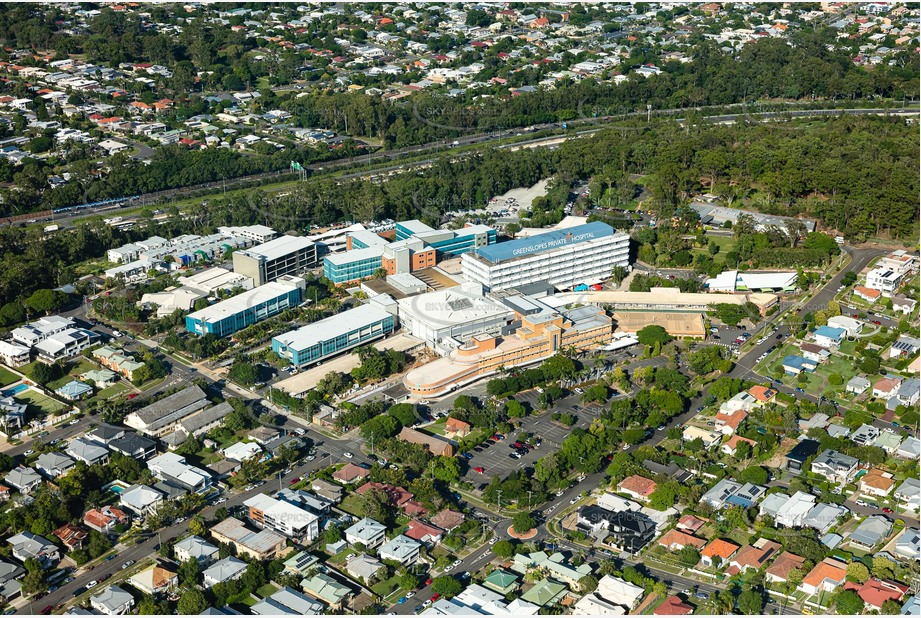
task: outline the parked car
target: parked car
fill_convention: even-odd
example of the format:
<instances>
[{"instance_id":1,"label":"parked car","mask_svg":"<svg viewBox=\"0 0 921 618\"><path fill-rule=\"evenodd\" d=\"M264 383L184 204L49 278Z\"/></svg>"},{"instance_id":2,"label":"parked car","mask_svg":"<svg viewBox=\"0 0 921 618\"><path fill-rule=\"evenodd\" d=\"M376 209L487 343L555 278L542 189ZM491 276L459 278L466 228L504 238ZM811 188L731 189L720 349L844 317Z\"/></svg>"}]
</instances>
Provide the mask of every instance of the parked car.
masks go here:
<instances>
[{"instance_id":1,"label":"parked car","mask_svg":"<svg viewBox=\"0 0 921 618\"><path fill-rule=\"evenodd\" d=\"M480 474L481 474L485 473L485 469L483 467L479 466L474 468L474 471Z\"/></svg>"},{"instance_id":2,"label":"parked car","mask_svg":"<svg viewBox=\"0 0 921 618\"><path fill-rule=\"evenodd\" d=\"M342 455L347 459L351 459L353 458L353 454L350 452L346 452Z\"/></svg>"},{"instance_id":3,"label":"parked car","mask_svg":"<svg viewBox=\"0 0 921 618\"><path fill-rule=\"evenodd\" d=\"M134 560L130 560L128 561L121 566L122 570L125 570L134 564Z\"/></svg>"}]
</instances>

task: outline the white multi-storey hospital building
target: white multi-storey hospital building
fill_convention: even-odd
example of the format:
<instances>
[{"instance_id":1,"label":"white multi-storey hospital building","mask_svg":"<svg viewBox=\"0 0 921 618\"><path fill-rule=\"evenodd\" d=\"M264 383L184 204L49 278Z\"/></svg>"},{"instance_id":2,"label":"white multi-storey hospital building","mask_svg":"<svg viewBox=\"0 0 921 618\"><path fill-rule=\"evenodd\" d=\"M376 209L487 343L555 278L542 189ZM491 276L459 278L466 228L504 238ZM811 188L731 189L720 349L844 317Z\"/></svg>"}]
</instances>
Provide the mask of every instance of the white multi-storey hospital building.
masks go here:
<instances>
[{"instance_id":1,"label":"white multi-storey hospital building","mask_svg":"<svg viewBox=\"0 0 921 618\"><path fill-rule=\"evenodd\" d=\"M478 282L489 292L533 283L546 282L559 289L572 288L579 285L598 283L610 277L614 266L629 266L629 236L602 222L594 222L579 226L479 248L461 256L463 274L468 280Z\"/></svg>"}]
</instances>

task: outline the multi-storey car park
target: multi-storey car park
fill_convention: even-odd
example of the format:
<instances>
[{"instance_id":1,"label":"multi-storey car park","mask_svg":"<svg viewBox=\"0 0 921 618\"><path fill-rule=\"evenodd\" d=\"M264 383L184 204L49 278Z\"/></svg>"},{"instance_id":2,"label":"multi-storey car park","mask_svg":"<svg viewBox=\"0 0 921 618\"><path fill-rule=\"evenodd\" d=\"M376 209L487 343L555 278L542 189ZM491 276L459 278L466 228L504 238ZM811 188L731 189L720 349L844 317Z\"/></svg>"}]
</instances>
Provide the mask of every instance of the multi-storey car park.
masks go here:
<instances>
[{"instance_id":1,"label":"multi-storey car park","mask_svg":"<svg viewBox=\"0 0 921 618\"><path fill-rule=\"evenodd\" d=\"M286 235L243 251L236 251L233 255L234 272L252 278L257 286L274 281L285 275L298 275L317 265L318 255L317 243L307 238Z\"/></svg>"}]
</instances>

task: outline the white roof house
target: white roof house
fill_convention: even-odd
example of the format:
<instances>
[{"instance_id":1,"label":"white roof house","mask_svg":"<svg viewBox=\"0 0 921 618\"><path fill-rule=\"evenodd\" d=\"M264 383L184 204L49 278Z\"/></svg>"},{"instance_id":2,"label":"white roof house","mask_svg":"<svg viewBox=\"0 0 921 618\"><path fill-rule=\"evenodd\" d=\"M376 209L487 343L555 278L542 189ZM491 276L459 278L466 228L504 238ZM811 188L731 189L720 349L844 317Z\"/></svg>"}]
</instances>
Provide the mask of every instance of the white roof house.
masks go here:
<instances>
[{"instance_id":1,"label":"white roof house","mask_svg":"<svg viewBox=\"0 0 921 618\"><path fill-rule=\"evenodd\" d=\"M382 559L388 559L395 560L404 565L414 564L417 561L422 545L416 541L403 535L398 535L380 547L379 554Z\"/></svg>"},{"instance_id":2,"label":"white roof house","mask_svg":"<svg viewBox=\"0 0 921 618\"><path fill-rule=\"evenodd\" d=\"M129 593L118 586L113 585L107 587L99 593L90 598L90 603L94 610L106 615L121 615L129 613L134 604L134 597Z\"/></svg>"},{"instance_id":3,"label":"white roof house","mask_svg":"<svg viewBox=\"0 0 921 618\"><path fill-rule=\"evenodd\" d=\"M192 536L186 537L174 544L173 548L174 554L179 562L184 562L190 559L194 559L200 564L207 565L214 561L219 555L219 548L206 540L193 534Z\"/></svg>"},{"instance_id":4,"label":"white roof house","mask_svg":"<svg viewBox=\"0 0 921 618\"><path fill-rule=\"evenodd\" d=\"M373 548L383 542L386 534L386 526L372 519L366 517L345 530L345 537L347 542L351 545L358 543L363 543L366 547Z\"/></svg>"},{"instance_id":5,"label":"white roof house","mask_svg":"<svg viewBox=\"0 0 921 618\"><path fill-rule=\"evenodd\" d=\"M599 580L595 594L612 603L625 606L629 609L633 609L645 594L645 589L610 575L606 575Z\"/></svg>"},{"instance_id":6,"label":"white roof house","mask_svg":"<svg viewBox=\"0 0 921 618\"><path fill-rule=\"evenodd\" d=\"M124 490L120 496L120 502L121 506L141 515L153 513L163 499L163 494L157 490L145 485L134 485Z\"/></svg>"},{"instance_id":7,"label":"white roof house","mask_svg":"<svg viewBox=\"0 0 921 618\"><path fill-rule=\"evenodd\" d=\"M248 565L247 563L233 556L228 557L218 561L208 568L203 573L203 580L205 585L212 586L237 579L245 573Z\"/></svg>"},{"instance_id":8,"label":"white roof house","mask_svg":"<svg viewBox=\"0 0 921 618\"><path fill-rule=\"evenodd\" d=\"M238 442L222 450L225 458L235 461L244 461L256 457L262 453L261 447L255 443L250 443Z\"/></svg>"}]
</instances>

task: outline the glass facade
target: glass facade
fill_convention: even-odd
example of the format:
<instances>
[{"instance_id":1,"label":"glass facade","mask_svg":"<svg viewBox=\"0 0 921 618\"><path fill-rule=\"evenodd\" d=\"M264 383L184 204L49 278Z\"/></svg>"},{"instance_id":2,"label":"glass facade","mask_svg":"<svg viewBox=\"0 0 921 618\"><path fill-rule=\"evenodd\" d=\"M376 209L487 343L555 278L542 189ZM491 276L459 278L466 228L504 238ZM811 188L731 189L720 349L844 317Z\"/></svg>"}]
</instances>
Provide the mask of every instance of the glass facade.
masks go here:
<instances>
[{"instance_id":1,"label":"glass facade","mask_svg":"<svg viewBox=\"0 0 921 618\"><path fill-rule=\"evenodd\" d=\"M396 320L394 316L388 315L369 324L362 325L344 333L339 333L305 347L298 347L296 340L286 343L277 337L272 340L272 349L278 355L289 360L292 364L298 367L318 361L342 351L347 350L392 333L396 326Z\"/></svg>"},{"instance_id":2,"label":"glass facade","mask_svg":"<svg viewBox=\"0 0 921 618\"><path fill-rule=\"evenodd\" d=\"M378 256L341 263L332 262L328 257L324 260L324 276L336 284L340 284L359 280L373 276L382 266L382 255ZM339 255L348 255L348 253Z\"/></svg>"},{"instance_id":3,"label":"glass facade","mask_svg":"<svg viewBox=\"0 0 921 618\"><path fill-rule=\"evenodd\" d=\"M275 297L245 308L219 319L213 320L197 318L192 315L186 316L186 328L188 332L200 335L211 334L221 337L229 335L251 325L280 313L286 309L296 306L302 302L302 290L296 288L285 292Z\"/></svg>"}]
</instances>

